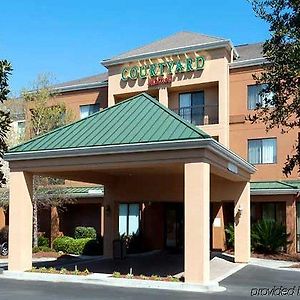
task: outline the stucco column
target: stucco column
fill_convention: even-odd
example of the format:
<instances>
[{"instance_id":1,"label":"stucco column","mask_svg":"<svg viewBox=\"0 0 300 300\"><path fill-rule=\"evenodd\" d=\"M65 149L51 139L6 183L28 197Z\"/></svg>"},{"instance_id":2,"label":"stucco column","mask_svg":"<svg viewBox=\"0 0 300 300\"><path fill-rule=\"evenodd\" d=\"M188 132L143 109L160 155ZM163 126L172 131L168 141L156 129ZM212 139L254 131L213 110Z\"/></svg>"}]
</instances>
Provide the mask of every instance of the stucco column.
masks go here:
<instances>
[{"instance_id":1,"label":"stucco column","mask_svg":"<svg viewBox=\"0 0 300 300\"><path fill-rule=\"evenodd\" d=\"M25 172L10 172L10 189L9 212L9 254L8 269L11 271L23 271L31 269L32 265L32 219L33 215L32 206L32 191L33 175Z\"/></svg>"},{"instance_id":2,"label":"stucco column","mask_svg":"<svg viewBox=\"0 0 300 300\"><path fill-rule=\"evenodd\" d=\"M185 222L185 258L184 265L185 281L191 283L201 283L208 282L210 277L210 240L209 236L210 226L209 222L210 212L210 165L207 163L189 163L185 164L184 172L184 200Z\"/></svg>"},{"instance_id":3,"label":"stucco column","mask_svg":"<svg viewBox=\"0 0 300 300\"><path fill-rule=\"evenodd\" d=\"M295 254L296 252L296 243L297 245L296 238L296 196L292 195L290 200L286 201L286 223L287 233L289 233L290 234L289 239L291 243L287 245L287 252L291 254Z\"/></svg>"},{"instance_id":4,"label":"stucco column","mask_svg":"<svg viewBox=\"0 0 300 300\"><path fill-rule=\"evenodd\" d=\"M168 107L168 89L166 87L162 87L160 88L159 89L159 102L165 106Z\"/></svg>"},{"instance_id":5,"label":"stucco column","mask_svg":"<svg viewBox=\"0 0 300 300\"><path fill-rule=\"evenodd\" d=\"M237 189L237 198L235 199L234 214L235 239L234 244L235 258L235 262L244 263L249 262L251 249L250 226L250 182L243 182L233 186Z\"/></svg>"}]
</instances>

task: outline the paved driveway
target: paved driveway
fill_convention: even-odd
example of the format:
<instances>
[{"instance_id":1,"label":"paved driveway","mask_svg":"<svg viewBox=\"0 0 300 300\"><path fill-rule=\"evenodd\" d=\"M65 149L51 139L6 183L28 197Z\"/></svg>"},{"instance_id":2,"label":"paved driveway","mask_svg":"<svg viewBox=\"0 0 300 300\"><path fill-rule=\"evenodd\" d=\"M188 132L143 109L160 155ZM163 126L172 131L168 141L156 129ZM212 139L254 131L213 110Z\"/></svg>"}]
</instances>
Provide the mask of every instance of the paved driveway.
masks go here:
<instances>
[{"instance_id":1,"label":"paved driveway","mask_svg":"<svg viewBox=\"0 0 300 300\"><path fill-rule=\"evenodd\" d=\"M269 293L272 295L272 288L278 288L272 296L263 296L262 299L274 299L274 296L276 299L282 298L275 294L279 293L279 289L281 286L281 291L285 288L291 289L289 291L293 295L282 297L284 299L300 299L300 271L291 271L279 270L249 265L222 281L220 284L221 285L227 288L226 294L234 296L238 295L242 296L247 297L256 298L258 293L262 294ZM251 290L253 296L251 297Z\"/></svg>"}]
</instances>

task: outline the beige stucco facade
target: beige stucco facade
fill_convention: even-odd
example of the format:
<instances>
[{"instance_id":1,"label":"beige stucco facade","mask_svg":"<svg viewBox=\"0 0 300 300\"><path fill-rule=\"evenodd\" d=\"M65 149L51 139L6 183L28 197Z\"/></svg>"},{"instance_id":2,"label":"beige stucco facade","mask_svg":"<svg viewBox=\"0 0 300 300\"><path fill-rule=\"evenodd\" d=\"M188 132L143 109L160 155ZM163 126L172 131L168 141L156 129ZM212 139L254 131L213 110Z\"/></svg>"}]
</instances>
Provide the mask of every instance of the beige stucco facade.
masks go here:
<instances>
[{"instance_id":1,"label":"beige stucco facade","mask_svg":"<svg viewBox=\"0 0 300 300\"><path fill-rule=\"evenodd\" d=\"M170 108L175 109L179 107L178 98L179 93L194 91L204 91L206 96L206 105L218 105L218 123L204 126L206 132L212 136L218 137L220 142L229 147L229 94L228 90L229 80L229 70L230 54L225 48L213 50L189 52L182 54L167 56L145 60L140 60L108 67L108 106L111 106L118 102L141 92L146 92L157 97L161 103ZM148 78L139 78L135 80L130 79L126 82L122 80L122 71L125 67L129 69L133 66L143 66L149 64L156 64L170 62L174 62L179 60L184 62L187 57L194 59L202 55L205 59L204 67L202 70L173 74L171 83L161 86L157 86L149 87ZM165 74L167 67L164 68Z\"/></svg>"}]
</instances>

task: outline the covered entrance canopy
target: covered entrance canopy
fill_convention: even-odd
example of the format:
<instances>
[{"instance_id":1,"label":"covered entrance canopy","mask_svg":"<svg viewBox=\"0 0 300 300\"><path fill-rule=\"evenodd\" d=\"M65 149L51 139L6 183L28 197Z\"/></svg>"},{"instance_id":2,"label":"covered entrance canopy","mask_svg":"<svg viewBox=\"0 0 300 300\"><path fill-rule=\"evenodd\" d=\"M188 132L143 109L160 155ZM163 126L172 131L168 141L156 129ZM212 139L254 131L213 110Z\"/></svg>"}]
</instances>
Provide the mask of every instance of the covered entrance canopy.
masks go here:
<instances>
[{"instance_id":1,"label":"covered entrance canopy","mask_svg":"<svg viewBox=\"0 0 300 300\"><path fill-rule=\"evenodd\" d=\"M235 231L235 260L239 262L248 262L250 255L250 176L255 170L253 166L226 148L196 127L181 118L148 95L143 93L74 123L60 128L11 149L4 157L10 162L10 202L9 269L21 271L31 269L32 225L32 176L36 174L92 183L103 184L105 188L104 197L104 255L112 257L112 242L118 235L118 204L122 202L141 201L184 202L185 281L190 282L205 282L209 280L209 209L210 201L218 201L229 200L234 201Z\"/></svg>"}]
</instances>

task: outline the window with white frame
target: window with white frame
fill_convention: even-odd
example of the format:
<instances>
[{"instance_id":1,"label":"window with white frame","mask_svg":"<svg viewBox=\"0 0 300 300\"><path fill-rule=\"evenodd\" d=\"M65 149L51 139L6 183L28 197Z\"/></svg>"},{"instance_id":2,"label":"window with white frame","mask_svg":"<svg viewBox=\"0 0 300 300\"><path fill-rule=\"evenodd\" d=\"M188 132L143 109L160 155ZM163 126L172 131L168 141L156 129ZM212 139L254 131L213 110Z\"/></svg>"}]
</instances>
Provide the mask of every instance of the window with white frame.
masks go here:
<instances>
[{"instance_id":1,"label":"window with white frame","mask_svg":"<svg viewBox=\"0 0 300 300\"><path fill-rule=\"evenodd\" d=\"M140 208L139 204L135 203L129 203L131 204L125 203L121 203L123 204L119 204L119 234L122 235L130 235L137 234L139 231L140 219Z\"/></svg>"},{"instance_id":2,"label":"window with white frame","mask_svg":"<svg viewBox=\"0 0 300 300\"><path fill-rule=\"evenodd\" d=\"M264 139L254 139L248 140L248 161L253 164L263 164L276 163L277 159L277 142L276 138L268 138Z\"/></svg>"},{"instance_id":3,"label":"window with white frame","mask_svg":"<svg viewBox=\"0 0 300 300\"><path fill-rule=\"evenodd\" d=\"M265 84L258 84L254 85L248 85L248 110L252 110L256 108L258 104L264 107L266 106L266 101L267 99L270 100L273 98L273 94L272 92L268 93L262 93L262 91L268 86ZM270 103L269 106L271 107Z\"/></svg>"},{"instance_id":4,"label":"window with white frame","mask_svg":"<svg viewBox=\"0 0 300 300\"><path fill-rule=\"evenodd\" d=\"M17 133L18 139L20 139L24 137L25 133L25 120L21 120L23 121L17 121Z\"/></svg>"},{"instance_id":5,"label":"window with white frame","mask_svg":"<svg viewBox=\"0 0 300 300\"><path fill-rule=\"evenodd\" d=\"M98 103L95 104L83 105L80 106L80 117L81 119L85 118L94 113L98 112L100 109L100 104Z\"/></svg>"}]
</instances>

